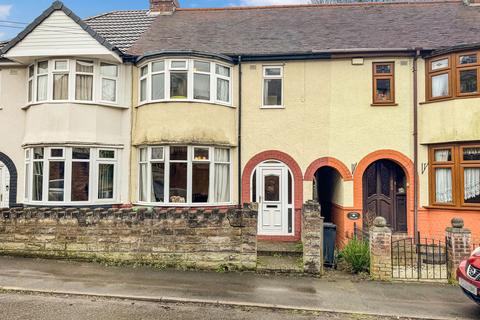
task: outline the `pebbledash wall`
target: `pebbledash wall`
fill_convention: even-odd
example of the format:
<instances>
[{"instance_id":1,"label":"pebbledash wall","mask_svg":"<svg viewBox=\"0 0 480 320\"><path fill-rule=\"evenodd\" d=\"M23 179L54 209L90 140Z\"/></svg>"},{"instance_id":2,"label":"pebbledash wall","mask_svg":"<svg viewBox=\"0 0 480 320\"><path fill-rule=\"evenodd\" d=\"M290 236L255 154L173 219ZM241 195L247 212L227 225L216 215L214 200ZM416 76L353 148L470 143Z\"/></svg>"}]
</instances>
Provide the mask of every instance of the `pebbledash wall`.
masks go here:
<instances>
[{"instance_id":1,"label":"pebbledash wall","mask_svg":"<svg viewBox=\"0 0 480 320\"><path fill-rule=\"evenodd\" d=\"M216 270L252 270L256 268L257 255L256 250L257 211L254 205L247 205L242 209L209 210L159 209L149 210L142 208L138 209L38 208L24 208L2 209L0 213L0 254L24 256L80 259L120 263L141 263L164 267L190 268Z\"/></svg>"}]
</instances>

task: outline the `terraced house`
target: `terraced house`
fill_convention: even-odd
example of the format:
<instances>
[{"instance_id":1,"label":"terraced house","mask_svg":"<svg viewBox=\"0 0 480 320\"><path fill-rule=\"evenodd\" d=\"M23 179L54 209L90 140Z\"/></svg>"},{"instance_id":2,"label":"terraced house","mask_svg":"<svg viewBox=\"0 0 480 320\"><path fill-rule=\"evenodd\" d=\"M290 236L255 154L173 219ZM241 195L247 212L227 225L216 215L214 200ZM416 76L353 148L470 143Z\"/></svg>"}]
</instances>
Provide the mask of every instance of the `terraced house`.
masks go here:
<instances>
[{"instance_id":1,"label":"terraced house","mask_svg":"<svg viewBox=\"0 0 480 320\"><path fill-rule=\"evenodd\" d=\"M416 232L440 240L452 217L460 216L480 241L480 7L476 1L435 1L329 5L309 5L204 9L182 9L176 0L150 0L150 8L142 11L117 11L81 20L60 2L55 2L18 36L3 45L0 66L0 192L2 206L132 206L198 208L232 207L247 202L259 203L258 239L295 241L301 238L301 205L309 199L319 199L325 220L337 224L339 245L353 232L354 224L368 226L376 215L385 217L395 233L412 235Z\"/></svg>"}]
</instances>

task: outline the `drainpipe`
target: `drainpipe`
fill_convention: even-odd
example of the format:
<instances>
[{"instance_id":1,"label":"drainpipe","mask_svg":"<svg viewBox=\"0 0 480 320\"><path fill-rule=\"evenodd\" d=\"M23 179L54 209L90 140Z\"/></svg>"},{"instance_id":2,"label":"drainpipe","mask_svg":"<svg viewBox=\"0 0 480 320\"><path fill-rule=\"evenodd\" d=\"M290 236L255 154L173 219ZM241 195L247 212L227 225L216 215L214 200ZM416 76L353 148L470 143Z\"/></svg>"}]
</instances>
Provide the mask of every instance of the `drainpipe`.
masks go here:
<instances>
[{"instance_id":1,"label":"drainpipe","mask_svg":"<svg viewBox=\"0 0 480 320\"><path fill-rule=\"evenodd\" d=\"M237 139L238 143L238 149L237 147L238 157L238 201L240 209L243 206L242 201L242 57L238 56L239 73L238 76L238 90L239 94L238 99L238 135Z\"/></svg>"},{"instance_id":2,"label":"drainpipe","mask_svg":"<svg viewBox=\"0 0 480 320\"><path fill-rule=\"evenodd\" d=\"M417 61L420 54L420 49L416 49L416 50L413 62L413 127L414 159L414 178L413 176L414 183L413 187L414 197L414 235L417 244L419 240L418 237L418 172L418 71L418 65Z\"/></svg>"}]
</instances>

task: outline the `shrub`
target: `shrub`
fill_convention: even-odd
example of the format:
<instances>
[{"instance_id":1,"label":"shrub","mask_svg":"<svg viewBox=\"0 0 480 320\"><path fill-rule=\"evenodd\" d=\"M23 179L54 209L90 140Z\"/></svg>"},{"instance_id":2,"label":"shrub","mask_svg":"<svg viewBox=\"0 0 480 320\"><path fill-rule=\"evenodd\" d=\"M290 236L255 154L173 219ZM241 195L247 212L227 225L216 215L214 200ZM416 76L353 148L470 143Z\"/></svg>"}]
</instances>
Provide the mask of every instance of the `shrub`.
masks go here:
<instances>
[{"instance_id":1,"label":"shrub","mask_svg":"<svg viewBox=\"0 0 480 320\"><path fill-rule=\"evenodd\" d=\"M369 243L365 241L354 238L350 240L344 248L344 249L340 251L338 258L340 260L347 270L353 273L360 273L369 272L370 260Z\"/></svg>"}]
</instances>

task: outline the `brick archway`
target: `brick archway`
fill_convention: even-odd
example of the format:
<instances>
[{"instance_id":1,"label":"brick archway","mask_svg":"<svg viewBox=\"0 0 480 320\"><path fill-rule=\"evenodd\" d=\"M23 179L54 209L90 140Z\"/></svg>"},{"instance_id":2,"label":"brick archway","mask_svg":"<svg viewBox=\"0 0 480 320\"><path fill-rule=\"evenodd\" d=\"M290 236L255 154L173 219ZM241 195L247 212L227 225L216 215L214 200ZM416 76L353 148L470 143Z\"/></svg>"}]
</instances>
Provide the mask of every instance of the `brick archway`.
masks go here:
<instances>
[{"instance_id":1,"label":"brick archway","mask_svg":"<svg viewBox=\"0 0 480 320\"><path fill-rule=\"evenodd\" d=\"M348 168L339 160L335 158L331 157L322 157L312 162L307 169L304 176L304 181L312 181L317 170L325 166L328 166L336 169L341 176L344 181L352 181L353 177Z\"/></svg>"},{"instance_id":2,"label":"brick archway","mask_svg":"<svg viewBox=\"0 0 480 320\"><path fill-rule=\"evenodd\" d=\"M257 154L248 161L243 170L242 179L242 203L250 202L251 178L254 169L261 163L268 160L276 160L281 162L288 166L293 175L294 185L294 193L295 229L295 234L292 236L259 236L259 239L264 239L284 241L295 241L300 239L301 231L301 210L303 202L303 175L300 167L296 161L289 155L281 151L275 150L269 150Z\"/></svg>"},{"instance_id":3,"label":"brick archway","mask_svg":"<svg viewBox=\"0 0 480 320\"><path fill-rule=\"evenodd\" d=\"M391 160L400 166L404 171L407 183L407 226L409 233L413 232L413 218L414 200L413 202L414 194L414 164L409 158L400 152L393 150L385 149L387 150L378 150L367 155L359 162L353 175L354 185L354 207L358 210L363 210L363 177L364 173L369 166L376 161L381 160Z\"/></svg>"},{"instance_id":4,"label":"brick archway","mask_svg":"<svg viewBox=\"0 0 480 320\"><path fill-rule=\"evenodd\" d=\"M9 207L14 207L18 206L17 203L17 178L18 176L16 167L13 161L5 154L1 152L0 153L0 161L6 166L9 171L10 176L9 189Z\"/></svg>"}]
</instances>

